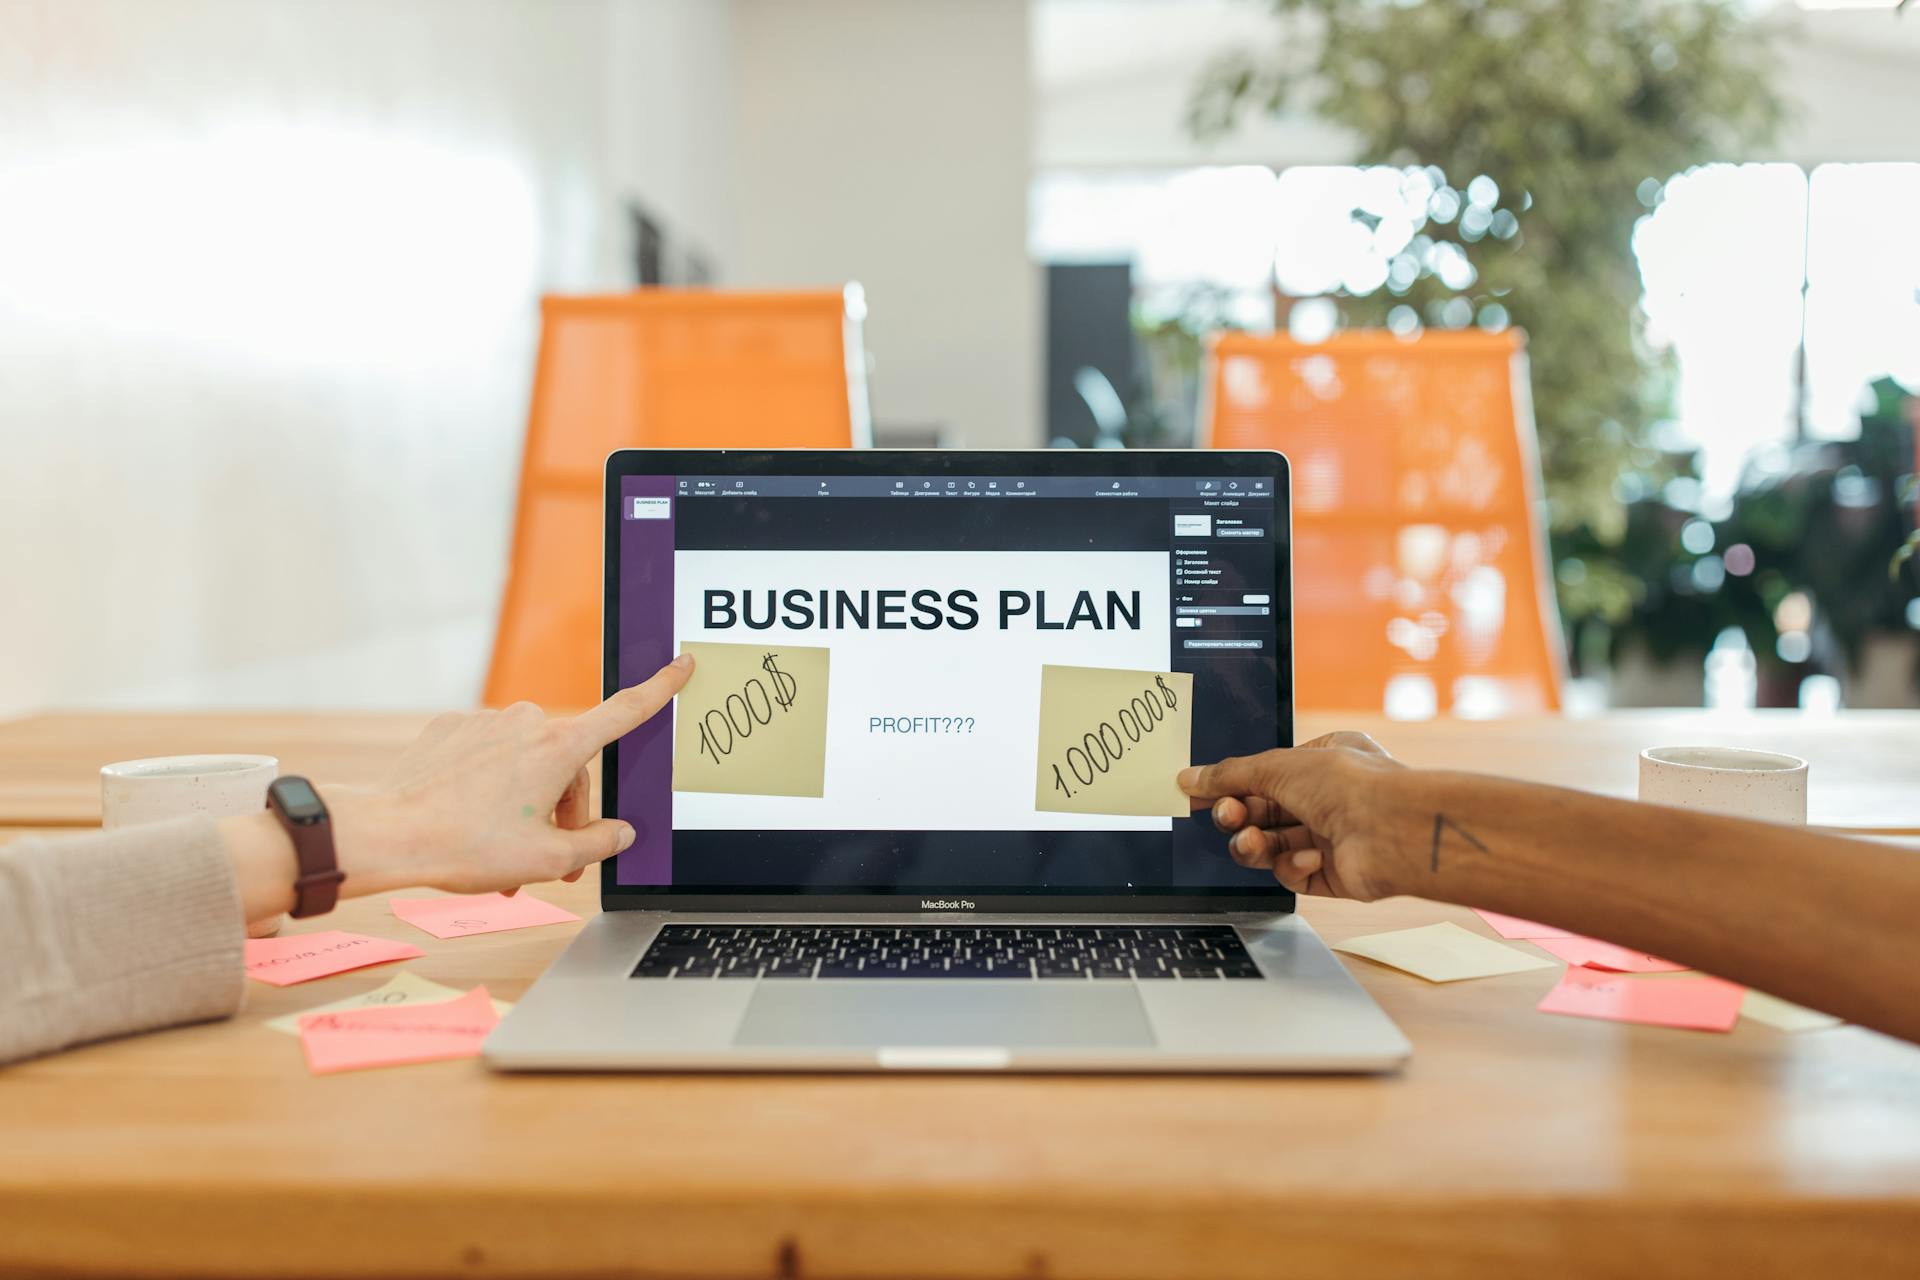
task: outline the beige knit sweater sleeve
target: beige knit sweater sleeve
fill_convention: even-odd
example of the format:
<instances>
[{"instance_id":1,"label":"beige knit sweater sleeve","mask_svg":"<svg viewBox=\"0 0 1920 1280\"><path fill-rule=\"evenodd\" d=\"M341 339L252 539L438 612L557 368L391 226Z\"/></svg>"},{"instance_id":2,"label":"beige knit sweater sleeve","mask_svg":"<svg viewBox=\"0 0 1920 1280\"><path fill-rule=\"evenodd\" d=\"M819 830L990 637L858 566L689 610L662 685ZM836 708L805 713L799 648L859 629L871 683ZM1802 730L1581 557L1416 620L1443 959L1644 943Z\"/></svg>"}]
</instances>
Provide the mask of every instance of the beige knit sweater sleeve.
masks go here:
<instances>
[{"instance_id":1,"label":"beige knit sweater sleeve","mask_svg":"<svg viewBox=\"0 0 1920 1280\"><path fill-rule=\"evenodd\" d=\"M243 912L233 866L213 821L198 817L126 829L51 839L22 839L0 846L0 1063L54 1051L80 1042L230 1015L241 1006L243 994Z\"/></svg>"}]
</instances>

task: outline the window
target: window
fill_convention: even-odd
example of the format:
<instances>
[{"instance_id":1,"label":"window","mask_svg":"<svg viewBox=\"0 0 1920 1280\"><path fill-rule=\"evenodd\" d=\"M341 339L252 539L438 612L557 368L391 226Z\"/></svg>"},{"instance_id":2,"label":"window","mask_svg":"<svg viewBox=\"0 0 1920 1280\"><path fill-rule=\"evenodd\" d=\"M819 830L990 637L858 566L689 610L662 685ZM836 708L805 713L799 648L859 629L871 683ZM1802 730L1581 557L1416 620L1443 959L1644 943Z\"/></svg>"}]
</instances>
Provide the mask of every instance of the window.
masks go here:
<instances>
[{"instance_id":1,"label":"window","mask_svg":"<svg viewBox=\"0 0 1920 1280\"><path fill-rule=\"evenodd\" d=\"M1920 236L1920 163L1824 164L1813 171L1810 184L1807 268L1807 424L1810 436L1849 439L1857 434L1861 392L1867 383L1888 374L1911 386L1920 385Z\"/></svg>"},{"instance_id":2,"label":"window","mask_svg":"<svg viewBox=\"0 0 1920 1280\"><path fill-rule=\"evenodd\" d=\"M1680 377L1669 444L1700 448L1703 486L1710 503L1724 502L1734 491L1745 456L1753 447L1790 441L1795 433L1796 363L1801 337L1807 201L1805 172L1790 164L1710 165L1673 177L1657 194L1657 208L1635 228L1633 244L1641 269L1649 342L1674 354Z\"/></svg>"},{"instance_id":3,"label":"window","mask_svg":"<svg viewBox=\"0 0 1920 1280\"><path fill-rule=\"evenodd\" d=\"M1709 503L1730 494L1753 451L1802 439L1849 439L1857 436L1861 396L1868 383L1885 375L1920 385L1920 246L1910 230L1920 216L1920 163L1822 164L1809 174L1793 164L1712 165L1680 174L1664 185L1657 208L1637 227L1634 242L1642 273L1650 340L1675 352L1680 379L1673 441L1700 448L1703 484Z\"/></svg>"}]
</instances>

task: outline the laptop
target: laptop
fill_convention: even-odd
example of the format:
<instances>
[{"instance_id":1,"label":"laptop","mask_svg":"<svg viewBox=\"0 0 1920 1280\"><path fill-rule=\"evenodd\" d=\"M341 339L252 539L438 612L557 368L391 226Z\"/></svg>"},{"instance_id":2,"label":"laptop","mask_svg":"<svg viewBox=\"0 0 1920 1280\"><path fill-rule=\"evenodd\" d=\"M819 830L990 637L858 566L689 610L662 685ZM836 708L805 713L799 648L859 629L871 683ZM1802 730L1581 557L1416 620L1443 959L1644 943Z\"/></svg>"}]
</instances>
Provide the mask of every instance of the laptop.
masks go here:
<instances>
[{"instance_id":1,"label":"laptop","mask_svg":"<svg viewBox=\"0 0 1920 1280\"><path fill-rule=\"evenodd\" d=\"M1038 784L1042 668L1085 667L1191 676L1191 760L1204 761L1292 744L1290 500L1287 460L1269 451L630 451L608 458L604 497L604 682L607 693L645 678L691 641L759 646L770 656L827 648L823 752L807 795L675 790L676 716L663 713L603 753L602 811L633 824L636 842L601 866L601 910L486 1041L484 1060L501 1070L1195 1072L1382 1071L1404 1062L1409 1044L1306 924L1272 875L1237 867L1206 815L1060 812Z\"/></svg>"}]
</instances>

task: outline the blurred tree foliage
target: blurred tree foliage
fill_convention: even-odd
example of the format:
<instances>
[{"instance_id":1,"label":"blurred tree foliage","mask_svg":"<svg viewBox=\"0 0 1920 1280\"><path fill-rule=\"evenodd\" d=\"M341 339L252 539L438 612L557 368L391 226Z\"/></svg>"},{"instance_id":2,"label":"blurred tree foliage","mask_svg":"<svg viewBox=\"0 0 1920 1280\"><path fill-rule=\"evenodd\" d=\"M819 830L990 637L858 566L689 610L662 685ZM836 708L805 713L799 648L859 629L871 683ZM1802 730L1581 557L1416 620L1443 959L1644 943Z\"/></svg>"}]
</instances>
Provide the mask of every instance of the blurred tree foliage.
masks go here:
<instances>
[{"instance_id":1,"label":"blurred tree foliage","mask_svg":"<svg viewBox=\"0 0 1920 1280\"><path fill-rule=\"evenodd\" d=\"M1305 110L1353 131L1358 163L1425 167L1439 182L1416 241L1418 275L1339 302L1347 324L1378 326L1401 304L1411 305L1427 326L1514 323L1528 333L1535 410L1553 529L1593 549L1581 582L1560 584L1566 613L1623 619L1642 586L1635 573L1601 553L1629 532L1615 482L1625 473L1647 472L1657 488L1665 460L1648 446L1649 427L1666 414L1672 379L1638 336L1639 274L1631 243L1635 222L1657 201L1661 182L1692 165L1739 155L1775 134L1785 109L1774 88L1772 32L1743 4L1699 0L1271 0L1279 24L1272 48L1224 53L1195 88L1188 123L1201 138L1227 132L1244 112ZM1497 185L1499 207L1468 221L1465 191L1482 174ZM1449 243L1465 254L1472 277L1463 289L1450 287L1436 268Z\"/></svg>"},{"instance_id":2,"label":"blurred tree foliage","mask_svg":"<svg viewBox=\"0 0 1920 1280\"><path fill-rule=\"evenodd\" d=\"M1739 628L1758 658L1761 705L1794 705L1802 677L1858 670L1871 636L1911 634L1909 610L1920 591L1920 569L1900 549L1920 545L1913 518L1920 491L1914 472L1914 449L1920 402L1889 378L1873 385L1876 409L1862 416L1859 440L1810 442L1756 456L1726 517L1712 521L1651 496L1628 504L1624 537L1602 548L1585 527L1565 534L1559 570L1561 593L1584 588L1588 566L1599 560L1623 566L1638 586L1624 621L1608 626L1596 616L1576 625L1572 638L1576 659L1597 668L1617 661L1625 644L1639 644L1654 661L1697 663L1724 628ZM1783 649L1782 605L1793 595L1804 599L1798 624L1810 634L1797 652ZM1920 653L1913 674L1920 681Z\"/></svg>"}]
</instances>

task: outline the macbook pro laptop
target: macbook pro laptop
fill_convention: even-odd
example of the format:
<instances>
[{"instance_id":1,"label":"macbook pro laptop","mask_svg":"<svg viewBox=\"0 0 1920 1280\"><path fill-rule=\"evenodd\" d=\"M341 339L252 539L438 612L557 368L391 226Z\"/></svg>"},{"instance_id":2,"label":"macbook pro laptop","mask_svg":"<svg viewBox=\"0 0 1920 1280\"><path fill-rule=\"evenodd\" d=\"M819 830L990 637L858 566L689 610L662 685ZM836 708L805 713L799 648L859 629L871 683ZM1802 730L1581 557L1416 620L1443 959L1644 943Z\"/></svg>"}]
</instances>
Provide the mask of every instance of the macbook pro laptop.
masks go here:
<instances>
[{"instance_id":1,"label":"macbook pro laptop","mask_svg":"<svg viewBox=\"0 0 1920 1280\"><path fill-rule=\"evenodd\" d=\"M1405 1060L1409 1044L1294 910L1294 898L1267 873L1237 867L1208 818L1050 812L1036 794L1041 668L1059 665L1190 674L1194 762L1292 744L1290 525L1287 460L1266 452L630 451L611 455L605 478L604 684L608 693L646 678L690 641L829 649L830 670L818 794L776 795L674 790L675 715L663 713L604 752L602 811L633 824L636 842L602 866L602 909L485 1043L486 1061L507 1070L1377 1071Z\"/></svg>"}]
</instances>

